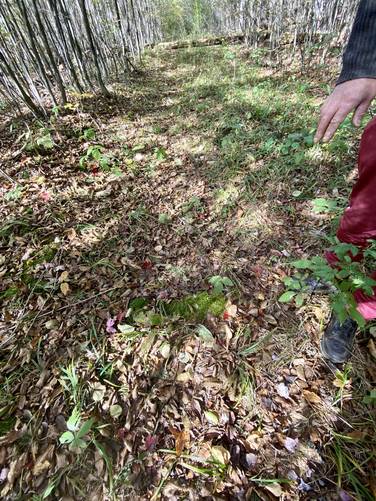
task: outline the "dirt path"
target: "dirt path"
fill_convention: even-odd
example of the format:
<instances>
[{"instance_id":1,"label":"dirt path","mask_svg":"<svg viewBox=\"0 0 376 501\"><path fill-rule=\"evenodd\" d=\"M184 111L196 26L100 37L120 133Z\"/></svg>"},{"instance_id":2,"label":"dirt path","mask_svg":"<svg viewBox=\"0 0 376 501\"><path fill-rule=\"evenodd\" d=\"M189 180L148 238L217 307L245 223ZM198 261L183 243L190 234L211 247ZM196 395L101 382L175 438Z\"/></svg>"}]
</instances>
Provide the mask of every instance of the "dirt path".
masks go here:
<instances>
[{"instance_id":1,"label":"dirt path","mask_svg":"<svg viewBox=\"0 0 376 501\"><path fill-rule=\"evenodd\" d=\"M54 500L63 495L76 499L101 499L112 494L118 499L338 499L336 463L348 451L360 463L373 461L364 443L371 428L369 408L360 402L369 389L369 353L358 348L352 364L336 375L319 357L318 340L328 312L324 298L312 299L300 309L277 303L290 259L322 250L318 237L330 230L330 218L314 216L309 201L316 196L346 194L349 186L343 175L351 166L353 151L344 148L341 136L330 150L308 149L305 142L312 124L312 111L320 91L319 83L308 79L304 87L261 66L237 48L210 48L155 54L148 58L144 78L118 90L118 97L103 101L89 96L62 110L46 125L33 124L27 146L18 159L5 165L16 186L4 182L0 189L2 214L0 267L2 308L0 422L1 497L8 499L39 494ZM3 136L6 148L25 130L22 124ZM371 482L366 471L353 465L356 481ZM338 172L337 182L327 179L334 166ZM344 475L343 497L349 487Z\"/></svg>"}]
</instances>

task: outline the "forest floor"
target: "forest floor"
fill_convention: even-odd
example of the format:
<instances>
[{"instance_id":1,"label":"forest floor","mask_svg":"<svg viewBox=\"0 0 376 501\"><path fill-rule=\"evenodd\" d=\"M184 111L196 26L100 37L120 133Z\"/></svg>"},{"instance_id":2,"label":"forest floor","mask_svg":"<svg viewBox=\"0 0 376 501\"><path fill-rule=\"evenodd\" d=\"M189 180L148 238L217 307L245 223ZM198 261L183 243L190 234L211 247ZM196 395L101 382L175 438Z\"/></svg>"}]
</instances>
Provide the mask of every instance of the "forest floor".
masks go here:
<instances>
[{"instance_id":1,"label":"forest floor","mask_svg":"<svg viewBox=\"0 0 376 501\"><path fill-rule=\"evenodd\" d=\"M330 311L325 297L312 296L300 307L278 302L291 260L323 253L326 235L333 234L333 215L315 213L312 201L321 197L344 205L354 178L358 133L346 122L330 145L312 147L312 136L319 104L328 91L328 69L281 72L264 62L264 53L233 46L153 52L145 56L144 74L124 87L119 84L112 99L75 95L66 109L55 108L49 122L14 121L1 131L1 164L14 183L1 179L0 268L1 327L0 450L0 498L7 499L258 500L272 499L373 500L375 493L375 416L364 400L375 381L375 367L366 342L360 339L350 363L336 370L321 358L317 344Z\"/></svg>"}]
</instances>

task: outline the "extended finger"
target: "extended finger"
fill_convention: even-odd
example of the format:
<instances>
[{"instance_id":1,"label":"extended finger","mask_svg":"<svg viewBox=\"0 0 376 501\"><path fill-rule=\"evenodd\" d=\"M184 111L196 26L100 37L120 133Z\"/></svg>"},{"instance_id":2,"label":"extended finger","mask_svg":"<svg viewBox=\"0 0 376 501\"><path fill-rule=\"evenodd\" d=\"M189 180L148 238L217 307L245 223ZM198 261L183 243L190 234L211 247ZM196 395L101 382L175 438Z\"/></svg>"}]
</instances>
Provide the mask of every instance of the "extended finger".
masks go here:
<instances>
[{"instance_id":1,"label":"extended finger","mask_svg":"<svg viewBox=\"0 0 376 501\"><path fill-rule=\"evenodd\" d=\"M359 127L361 123L362 118L369 108L371 102L372 101L369 100L362 102L356 109L353 116L353 124L357 127Z\"/></svg>"},{"instance_id":2,"label":"extended finger","mask_svg":"<svg viewBox=\"0 0 376 501\"><path fill-rule=\"evenodd\" d=\"M351 110L352 109L348 109L344 108L346 109L341 109L337 111L337 112L330 121L328 125L323 138L323 142L329 142L335 133L339 126L344 120L348 114Z\"/></svg>"},{"instance_id":3,"label":"extended finger","mask_svg":"<svg viewBox=\"0 0 376 501\"><path fill-rule=\"evenodd\" d=\"M323 137L328 126L338 110L337 107L334 108L333 107L326 109L322 109L320 116L319 122L316 133L314 138L314 142L316 143L320 141Z\"/></svg>"}]
</instances>

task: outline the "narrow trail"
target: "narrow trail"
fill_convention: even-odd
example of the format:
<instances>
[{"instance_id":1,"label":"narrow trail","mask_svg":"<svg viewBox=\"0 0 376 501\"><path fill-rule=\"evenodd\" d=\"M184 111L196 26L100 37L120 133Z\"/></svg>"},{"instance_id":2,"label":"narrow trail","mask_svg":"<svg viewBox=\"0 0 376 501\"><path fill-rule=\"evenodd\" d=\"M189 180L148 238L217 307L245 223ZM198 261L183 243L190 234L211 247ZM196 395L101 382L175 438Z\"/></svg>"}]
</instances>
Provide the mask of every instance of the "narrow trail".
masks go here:
<instances>
[{"instance_id":1,"label":"narrow trail","mask_svg":"<svg viewBox=\"0 0 376 501\"><path fill-rule=\"evenodd\" d=\"M239 48L214 48L156 53L146 59L145 76L110 101L87 97L47 126L55 145L51 149L26 151L8 170L19 186L12 197L2 195L1 262L3 314L1 371L8 388L0 392L5 438L0 441L1 464L13 472L1 486L1 498L13 499L13 492L42 493L54 483L53 493L88 499L101 498L110 486L118 499L338 499L334 475L325 448L336 430L347 434L366 415L357 396L367 389L367 351L359 348L353 362L354 383L339 380L318 354L318 339L327 314L325 299L314 298L300 309L278 303L289 259L320 250L318 237L327 230L331 220L313 215L308 200L333 189L325 179L339 151L313 153L304 146L304 132L292 141L286 138L297 126L309 129L317 84L313 81L309 92L248 60ZM95 419L80 453L58 443L74 407L79 410L82 422ZM340 188L345 194L348 187L342 179ZM99 144L98 154L87 153ZM349 163L351 151L342 153Z\"/></svg>"}]
</instances>

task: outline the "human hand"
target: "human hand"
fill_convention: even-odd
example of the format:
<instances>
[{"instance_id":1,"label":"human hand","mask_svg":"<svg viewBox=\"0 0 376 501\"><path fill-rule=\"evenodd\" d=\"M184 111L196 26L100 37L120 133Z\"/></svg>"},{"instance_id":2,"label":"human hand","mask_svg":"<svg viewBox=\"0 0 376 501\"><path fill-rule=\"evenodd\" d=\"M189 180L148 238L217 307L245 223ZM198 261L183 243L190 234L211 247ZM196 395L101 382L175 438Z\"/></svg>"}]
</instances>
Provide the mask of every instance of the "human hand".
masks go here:
<instances>
[{"instance_id":1,"label":"human hand","mask_svg":"<svg viewBox=\"0 0 376 501\"><path fill-rule=\"evenodd\" d=\"M326 142L330 141L339 126L344 120L350 112L354 111L353 122L357 128L360 124L362 119L376 95L376 79L370 78L360 78L358 79L350 80L337 85L330 96L326 100L321 108L319 122L314 141L316 143L322 140Z\"/></svg>"}]
</instances>

